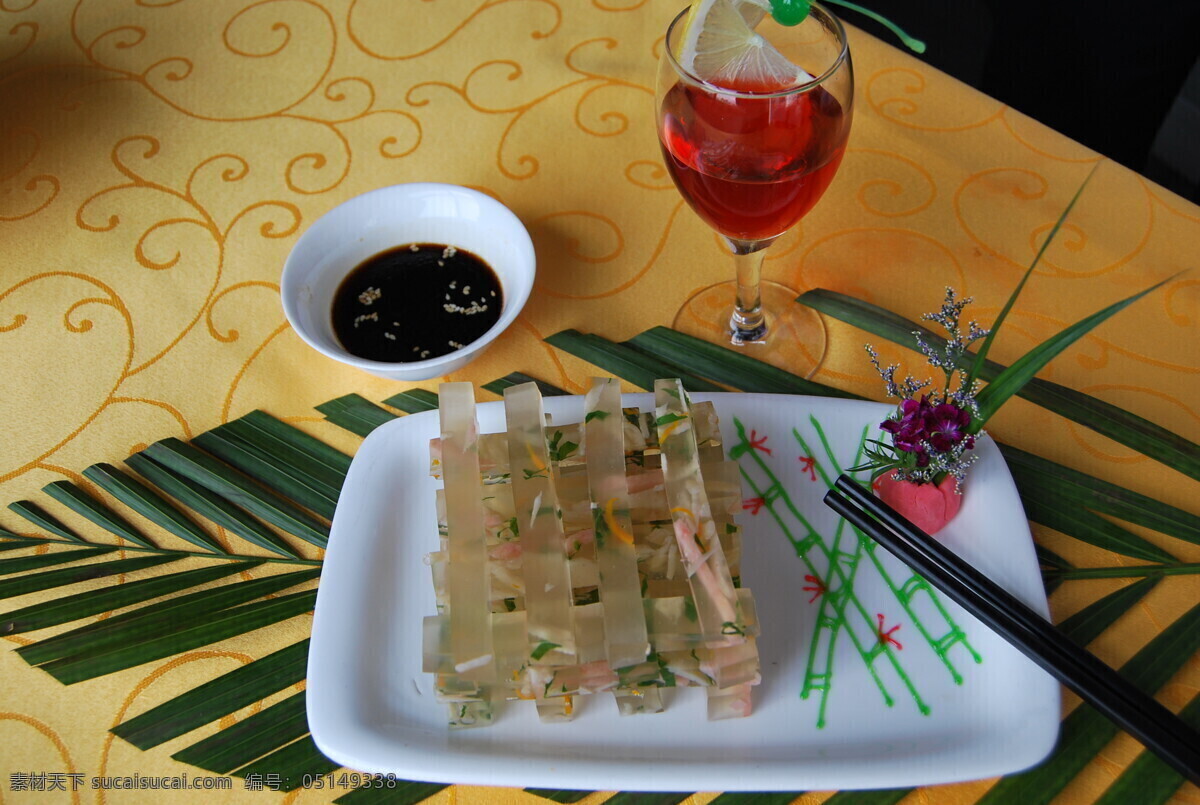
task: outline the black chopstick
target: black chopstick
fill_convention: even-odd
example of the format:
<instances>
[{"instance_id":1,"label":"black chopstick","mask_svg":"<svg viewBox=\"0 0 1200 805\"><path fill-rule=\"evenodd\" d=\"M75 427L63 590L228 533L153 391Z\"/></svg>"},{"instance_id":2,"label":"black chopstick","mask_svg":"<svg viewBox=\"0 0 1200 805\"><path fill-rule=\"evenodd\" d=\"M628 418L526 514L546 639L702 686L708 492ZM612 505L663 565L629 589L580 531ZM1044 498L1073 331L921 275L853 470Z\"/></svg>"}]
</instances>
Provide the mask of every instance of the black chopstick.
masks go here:
<instances>
[{"instance_id":1,"label":"black chopstick","mask_svg":"<svg viewBox=\"0 0 1200 805\"><path fill-rule=\"evenodd\" d=\"M1119 673L1065 637L1038 614L873 495L852 478L843 474L824 498L825 503L919 574L1140 742L1186 778L1200 785L1200 735L1150 696L1137 689Z\"/></svg>"}]
</instances>

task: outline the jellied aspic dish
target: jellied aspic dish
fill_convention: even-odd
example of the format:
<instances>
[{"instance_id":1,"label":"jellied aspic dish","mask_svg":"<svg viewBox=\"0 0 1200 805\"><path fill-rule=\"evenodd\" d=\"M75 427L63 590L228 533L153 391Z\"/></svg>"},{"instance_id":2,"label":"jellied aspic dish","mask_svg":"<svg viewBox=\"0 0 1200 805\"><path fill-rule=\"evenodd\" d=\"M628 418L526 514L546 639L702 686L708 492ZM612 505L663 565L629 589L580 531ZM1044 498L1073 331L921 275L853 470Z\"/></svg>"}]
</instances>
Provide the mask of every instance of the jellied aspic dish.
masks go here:
<instances>
[{"instance_id":1,"label":"jellied aspic dish","mask_svg":"<svg viewBox=\"0 0 1200 805\"><path fill-rule=\"evenodd\" d=\"M543 722L571 720L583 694L611 694L621 715L661 712L663 687L698 686L706 689L709 720L750 715L752 689L760 680L754 599L739 577L741 534L732 516L742 497L737 466L724 458L716 412L710 403L691 404L678 379L656 381L654 412L622 407L618 381L596 378L586 396L583 422L550 425L533 382L507 388L504 397L507 432L480 434L470 383L447 383L440 386L440 437L430 442L430 473L444 481L437 500L440 549L429 556L438 614L424 618L424 671L434 674L437 698L447 706L451 728L491 724L494 705L505 700L531 700Z\"/></svg>"}]
</instances>

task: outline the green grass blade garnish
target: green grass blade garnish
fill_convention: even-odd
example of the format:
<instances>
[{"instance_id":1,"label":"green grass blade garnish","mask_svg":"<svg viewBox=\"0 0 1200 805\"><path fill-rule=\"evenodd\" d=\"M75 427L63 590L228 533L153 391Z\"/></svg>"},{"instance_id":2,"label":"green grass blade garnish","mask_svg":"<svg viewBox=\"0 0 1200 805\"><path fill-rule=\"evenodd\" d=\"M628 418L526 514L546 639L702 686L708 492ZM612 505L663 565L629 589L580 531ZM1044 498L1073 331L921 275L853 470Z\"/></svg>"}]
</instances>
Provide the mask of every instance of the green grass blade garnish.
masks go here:
<instances>
[{"instance_id":1,"label":"green grass blade garnish","mask_svg":"<svg viewBox=\"0 0 1200 805\"><path fill-rule=\"evenodd\" d=\"M287 744L308 733L306 709L306 693L301 691L215 734L172 755L173 759L219 774L226 774L247 764L271 750Z\"/></svg>"},{"instance_id":2,"label":"green grass blade garnish","mask_svg":"<svg viewBox=\"0 0 1200 805\"><path fill-rule=\"evenodd\" d=\"M112 728L113 733L142 750L147 750L239 710L305 679L310 639L306 639L242 666L161 704Z\"/></svg>"},{"instance_id":3,"label":"green grass blade garnish","mask_svg":"<svg viewBox=\"0 0 1200 805\"><path fill-rule=\"evenodd\" d=\"M973 422L972 429L976 431L1012 396L1018 392L1033 376L1055 357L1076 341L1101 323L1171 280L1174 275L1157 283L1144 290L1091 315L1070 326L1033 348L992 380L976 397L981 413Z\"/></svg>"},{"instance_id":4,"label":"green grass blade garnish","mask_svg":"<svg viewBox=\"0 0 1200 805\"><path fill-rule=\"evenodd\" d=\"M209 620L213 614L311 580L320 574L317 569L282 574L232 583L184 595L90 624L17 649L24 660L32 665L91 656L113 648L153 640L189 629L197 622Z\"/></svg>"},{"instance_id":5,"label":"green grass blade garnish","mask_svg":"<svg viewBox=\"0 0 1200 805\"><path fill-rule=\"evenodd\" d=\"M982 377L981 372L991 346L999 331L1029 278L1059 231L1085 189L1098 167L1098 162L1085 178L1047 235L1030 265L992 324L990 330L971 365L964 383L964 388L971 388L975 379Z\"/></svg>"},{"instance_id":6,"label":"green grass blade garnish","mask_svg":"<svg viewBox=\"0 0 1200 805\"><path fill-rule=\"evenodd\" d=\"M383 400L385 404L409 414L438 409L438 396L436 392L418 388L404 391Z\"/></svg>"},{"instance_id":7,"label":"green grass blade garnish","mask_svg":"<svg viewBox=\"0 0 1200 805\"><path fill-rule=\"evenodd\" d=\"M9 509L40 528L68 540L79 543L88 543L85 539L66 526L36 504L30 501L18 501L8 505Z\"/></svg>"},{"instance_id":8,"label":"green grass blade garnish","mask_svg":"<svg viewBox=\"0 0 1200 805\"><path fill-rule=\"evenodd\" d=\"M396 415L374 404L357 394L349 394L322 404L315 407L329 421L364 438L377 427L396 418Z\"/></svg>"},{"instance_id":9,"label":"green grass blade garnish","mask_svg":"<svg viewBox=\"0 0 1200 805\"><path fill-rule=\"evenodd\" d=\"M1086 767L1117 733L1117 726L1087 704L1080 704L1063 722L1057 747L1047 762L1029 771L1003 778L979 800L979 805L999 805L1019 801L1023 805L1048 805L1078 773ZM1154 694L1200 649L1200 604L1178 619L1148 643L1120 668L1120 672L1129 681L1145 693Z\"/></svg>"},{"instance_id":10,"label":"green grass blade garnish","mask_svg":"<svg viewBox=\"0 0 1200 805\"><path fill-rule=\"evenodd\" d=\"M198 547L220 554L227 553L221 545L181 511L154 491L114 466L104 463L98 463L84 470L83 475L136 512L170 533Z\"/></svg>"},{"instance_id":11,"label":"green grass blade garnish","mask_svg":"<svg viewBox=\"0 0 1200 805\"><path fill-rule=\"evenodd\" d=\"M286 541L241 509L189 479L178 474L139 453L130 456L125 460L128 465L159 488L193 510L230 532L255 545L293 559L300 557Z\"/></svg>"},{"instance_id":12,"label":"green grass blade garnish","mask_svg":"<svg viewBox=\"0 0 1200 805\"><path fill-rule=\"evenodd\" d=\"M175 561L183 557L178 554L166 554L82 565L77 567L61 569L0 581L0 599L8 598L89 580L127 573Z\"/></svg>"},{"instance_id":13,"label":"green grass blade garnish","mask_svg":"<svg viewBox=\"0 0 1200 805\"><path fill-rule=\"evenodd\" d=\"M69 481L55 481L42 488L43 492L91 522L117 536L144 547L157 548L155 544L141 533L129 522L103 504Z\"/></svg>"},{"instance_id":14,"label":"green grass blade garnish","mask_svg":"<svg viewBox=\"0 0 1200 805\"><path fill-rule=\"evenodd\" d=\"M219 612L182 630L132 645L123 645L101 653L69 657L46 664L40 667L63 683L69 685L164 658L252 631L312 611L316 597L316 590L310 590L253 603Z\"/></svg>"},{"instance_id":15,"label":"green grass blade garnish","mask_svg":"<svg viewBox=\"0 0 1200 805\"><path fill-rule=\"evenodd\" d=\"M288 791L300 788L304 780L322 776L342 766L323 755L309 736L294 742L234 771L233 776L246 777L251 774L278 774L282 782L279 791Z\"/></svg>"},{"instance_id":16,"label":"green grass blade garnish","mask_svg":"<svg viewBox=\"0 0 1200 805\"><path fill-rule=\"evenodd\" d=\"M1174 793L1184 782L1183 776L1168 765L1152 752L1144 750L1107 789L1094 805L1125 805L1130 802L1139 805L1159 805L1168 801ZM1182 721L1194 730L1200 730L1200 694L1194 696L1179 714Z\"/></svg>"},{"instance_id":17,"label":"green grass blade garnish","mask_svg":"<svg viewBox=\"0 0 1200 805\"><path fill-rule=\"evenodd\" d=\"M1018 396L1097 432L1194 478L1200 479L1200 447L1179 434L1102 400L1045 380L1034 378L1018 391ZM832 317L907 348L915 349L914 332L919 332L924 341L937 349L943 348L946 339L932 331L889 310L852 297L824 289L816 289L799 296L797 301ZM992 381L1008 368L989 360L983 362L978 374L979 380ZM958 364L964 368L978 356L967 351Z\"/></svg>"},{"instance_id":18,"label":"green grass blade garnish","mask_svg":"<svg viewBox=\"0 0 1200 805\"><path fill-rule=\"evenodd\" d=\"M329 532L328 527L285 500L252 481L222 462L173 437L155 442L144 450L143 454L246 510L267 523L321 548L327 545Z\"/></svg>"},{"instance_id":19,"label":"green grass blade garnish","mask_svg":"<svg viewBox=\"0 0 1200 805\"><path fill-rule=\"evenodd\" d=\"M177 592L214 581L257 566L262 562L238 562L155 577L80 593L32 605L0 615L0 634L18 634L65 623Z\"/></svg>"}]
</instances>

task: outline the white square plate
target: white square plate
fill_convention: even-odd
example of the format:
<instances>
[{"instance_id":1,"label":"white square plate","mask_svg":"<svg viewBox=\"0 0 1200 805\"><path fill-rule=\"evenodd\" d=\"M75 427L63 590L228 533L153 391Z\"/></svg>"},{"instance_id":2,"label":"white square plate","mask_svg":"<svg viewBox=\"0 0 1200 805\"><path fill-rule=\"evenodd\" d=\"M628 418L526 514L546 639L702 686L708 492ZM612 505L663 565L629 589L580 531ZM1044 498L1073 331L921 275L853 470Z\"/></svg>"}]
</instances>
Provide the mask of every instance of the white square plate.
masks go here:
<instances>
[{"instance_id":1,"label":"white square plate","mask_svg":"<svg viewBox=\"0 0 1200 805\"><path fill-rule=\"evenodd\" d=\"M577 789L668 791L821 790L929 785L1006 774L1037 764L1051 752L1058 734L1060 691L1056 681L958 606L929 590L892 556L844 526L820 501L826 489L821 470L834 480L838 468L853 466L860 443L892 409L886 404L776 395L692 394L715 404L727 453L735 456L744 473L742 581L755 595L761 628L762 683L755 691L755 712L748 718L708 722L702 690L665 691L662 714L620 717L610 695L577 697L578 716L570 723L541 725L530 702L503 703L489 728L449 731L445 707L434 700L431 675L422 673L422 618L436 611L426 555L438 546L434 501L439 482L428 475L428 441L439 433L437 411L401 417L370 433L352 463L337 510L318 594L308 670L308 716L313 738L327 756L355 770L434 782ZM984 438L959 516L938 536L946 545L1045 617L1048 610L1032 540L1016 489L997 447ZM549 397L545 408L559 425L583 420L583 397ZM479 405L482 432L504 430L502 403ZM653 408L652 394L630 394L624 405ZM831 556L842 572L830 572Z\"/></svg>"}]
</instances>

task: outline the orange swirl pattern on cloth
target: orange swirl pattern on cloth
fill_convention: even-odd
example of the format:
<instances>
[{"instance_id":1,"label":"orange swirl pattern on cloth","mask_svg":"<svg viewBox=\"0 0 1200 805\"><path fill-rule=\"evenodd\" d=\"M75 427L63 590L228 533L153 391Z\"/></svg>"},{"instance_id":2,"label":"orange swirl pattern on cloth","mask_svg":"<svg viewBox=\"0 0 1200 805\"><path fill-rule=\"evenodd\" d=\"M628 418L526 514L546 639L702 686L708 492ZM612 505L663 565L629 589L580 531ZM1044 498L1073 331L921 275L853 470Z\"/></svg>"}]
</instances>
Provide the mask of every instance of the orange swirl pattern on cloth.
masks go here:
<instances>
[{"instance_id":1,"label":"orange swirl pattern on cloth","mask_svg":"<svg viewBox=\"0 0 1200 805\"><path fill-rule=\"evenodd\" d=\"M5 374L0 500L39 499L41 487L169 436L185 439L260 407L351 453L358 440L314 416L313 405L353 391L379 401L407 387L361 374L314 354L288 329L278 301L279 273L290 247L312 221L344 200L384 184L445 181L477 188L510 206L529 225L540 262L536 290L516 324L480 360L444 379L484 383L516 369L580 393L595 368L544 343L544 337L569 326L620 341L652 326L711 316L724 300L714 286L732 277L727 253L675 193L661 163L654 128L653 77L674 4L629 0L395 0L222 0L0 2L0 221L0 348ZM913 318L939 305L945 283L975 297L981 321L994 315L1092 164L1102 162L1090 187L1029 285L992 355L1005 364L1064 325L1194 264L1200 249L1200 209L879 41L852 30L859 96L846 159L824 200L768 257L764 273L779 299L817 286L853 294ZM310 618L295 619L213 647L66 688L7 651L0 654L0 772L67 769L93 775L199 773L170 759L171 752L253 711L143 753L105 732L118 719L185 690L307 636ZM1185 273L1072 347L1045 374L1200 440L1200 279ZM1025 402L1013 401L990 430L1006 441L1195 512L1195 482ZM1162 585L1093 646L1105 661L1119 665L1194 601L1185 584ZM879 399L882 389L864 359L865 334L830 320L829 350L815 379ZM1071 802L1092 802L1139 750L1122 735L1063 792ZM1050 602L1059 621L1124 582L1064 583ZM1038 528L1038 539L1079 565L1112 566L1125 560ZM916 802L971 803L991 785L984 781L917 791ZM522 792L454 787L438 801L535 802ZM1195 661L1168 686L1163 697L1177 709L1200 685ZM254 794L259 802L326 802L328 790ZM920 369L914 352L878 343L882 357ZM1155 537L1183 561L1200 561L1196 546ZM29 535L30 524L0 508L0 527ZM246 802L246 792L204 792L204 803ZM255 549L219 529L219 538L237 553ZM185 548L175 537L147 526L157 544ZM67 511L60 519L85 534L96 529ZM1200 804L1196 788L1183 787L1174 801ZM35 594L4 602L6 610L48 598ZM199 802L183 793L157 802Z\"/></svg>"}]
</instances>

